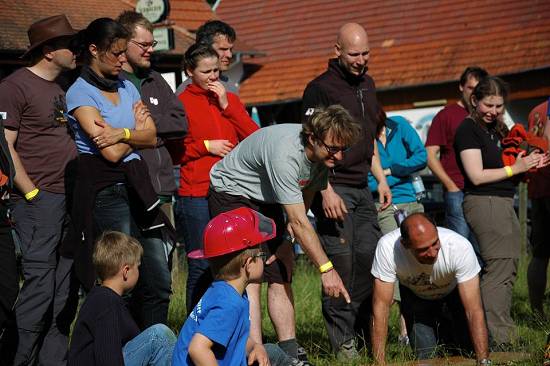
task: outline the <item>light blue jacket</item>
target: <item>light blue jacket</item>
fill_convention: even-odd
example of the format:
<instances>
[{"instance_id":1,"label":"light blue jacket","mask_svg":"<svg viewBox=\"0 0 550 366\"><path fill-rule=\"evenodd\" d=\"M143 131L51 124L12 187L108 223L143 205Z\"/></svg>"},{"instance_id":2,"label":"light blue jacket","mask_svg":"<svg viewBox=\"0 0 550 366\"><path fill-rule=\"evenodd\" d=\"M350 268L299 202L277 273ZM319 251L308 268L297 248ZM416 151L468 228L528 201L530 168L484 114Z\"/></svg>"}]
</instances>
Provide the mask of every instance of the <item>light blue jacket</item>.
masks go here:
<instances>
[{"instance_id":1,"label":"light blue jacket","mask_svg":"<svg viewBox=\"0 0 550 366\"><path fill-rule=\"evenodd\" d=\"M391 175L386 177L387 181L392 193L392 203L408 203L416 201L415 193L411 181L411 175L425 168L427 163L427 154L423 144L419 136L415 130L405 118L400 116L394 116L386 120L386 144L385 148L377 138L377 145L380 157L382 168L391 170ZM369 189L373 192L377 191L378 184L370 172L368 177Z\"/></svg>"}]
</instances>

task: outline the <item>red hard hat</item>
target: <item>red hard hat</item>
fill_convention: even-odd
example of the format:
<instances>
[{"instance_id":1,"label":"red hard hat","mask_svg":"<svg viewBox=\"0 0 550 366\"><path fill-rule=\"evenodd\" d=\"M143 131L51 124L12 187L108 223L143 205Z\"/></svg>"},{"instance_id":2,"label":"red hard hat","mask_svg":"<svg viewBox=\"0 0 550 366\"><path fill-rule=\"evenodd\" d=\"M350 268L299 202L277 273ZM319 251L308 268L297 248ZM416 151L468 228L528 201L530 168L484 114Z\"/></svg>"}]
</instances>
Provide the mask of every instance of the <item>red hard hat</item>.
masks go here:
<instances>
[{"instance_id":1,"label":"red hard hat","mask_svg":"<svg viewBox=\"0 0 550 366\"><path fill-rule=\"evenodd\" d=\"M203 250L196 250L188 253L188 257L194 259L210 258L227 254L244 249L256 246L261 243L273 238L276 236L276 229L275 222L271 219L247 207L241 207L230 211L222 213L210 220L203 234Z\"/></svg>"}]
</instances>

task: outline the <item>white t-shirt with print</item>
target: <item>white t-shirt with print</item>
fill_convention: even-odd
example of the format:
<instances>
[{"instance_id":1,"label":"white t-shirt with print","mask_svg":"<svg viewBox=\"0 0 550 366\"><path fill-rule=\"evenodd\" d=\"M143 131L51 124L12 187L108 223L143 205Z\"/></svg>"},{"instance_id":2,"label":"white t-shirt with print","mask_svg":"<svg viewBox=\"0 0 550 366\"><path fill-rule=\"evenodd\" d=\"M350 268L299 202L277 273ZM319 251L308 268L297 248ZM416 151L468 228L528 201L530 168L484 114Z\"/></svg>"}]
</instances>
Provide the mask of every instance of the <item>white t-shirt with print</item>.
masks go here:
<instances>
[{"instance_id":1,"label":"white t-shirt with print","mask_svg":"<svg viewBox=\"0 0 550 366\"><path fill-rule=\"evenodd\" d=\"M418 262L411 252L401 244L400 230L397 229L383 236L378 242L371 272L374 277L386 282L394 283L397 278L400 283L410 289L418 297L429 300L442 298L450 293L458 284L474 278L480 271L480 267L470 241L453 231L445 228L437 227L441 247L435 264L422 264Z\"/></svg>"}]
</instances>

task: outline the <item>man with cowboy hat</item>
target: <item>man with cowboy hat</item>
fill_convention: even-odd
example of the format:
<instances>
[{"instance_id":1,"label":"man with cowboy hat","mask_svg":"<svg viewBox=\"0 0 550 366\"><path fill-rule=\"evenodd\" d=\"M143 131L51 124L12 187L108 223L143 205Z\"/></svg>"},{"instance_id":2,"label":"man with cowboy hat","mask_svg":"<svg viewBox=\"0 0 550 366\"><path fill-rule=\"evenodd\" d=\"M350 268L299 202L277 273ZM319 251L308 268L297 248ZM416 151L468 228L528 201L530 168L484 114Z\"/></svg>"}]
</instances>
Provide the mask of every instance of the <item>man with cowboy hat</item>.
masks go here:
<instances>
[{"instance_id":1,"label":"man with cowboy hat","mask_svg":"<svg viewBox=\"0 0 550 366\"><path fill-rule=\"evenodd\" d=\"M56 15L38 21L31 25L28 31L30 46L23 56L30 61L30 66L19 69L0 82L0 111L4 117L5 134L15 167L14 189L10 201L15 228L21 244L24 281L15 308L17 334L7 334L5 339L15 342L9 352L15 352L14 365L35 364L37 360L40 365L65 365L66 359L70 318L65 324L62 320L69 289L68 283L72 260L59 257L57 251L66 223L66 193L70 167L76 156L76 146L70 135L66 118L65 92L56 81L61 72L76 68L74 53L69 48L70 41L76 33L65 15ZM7 356L2 354L1 359L7 360Z\"/></svg>"}]
</instances>

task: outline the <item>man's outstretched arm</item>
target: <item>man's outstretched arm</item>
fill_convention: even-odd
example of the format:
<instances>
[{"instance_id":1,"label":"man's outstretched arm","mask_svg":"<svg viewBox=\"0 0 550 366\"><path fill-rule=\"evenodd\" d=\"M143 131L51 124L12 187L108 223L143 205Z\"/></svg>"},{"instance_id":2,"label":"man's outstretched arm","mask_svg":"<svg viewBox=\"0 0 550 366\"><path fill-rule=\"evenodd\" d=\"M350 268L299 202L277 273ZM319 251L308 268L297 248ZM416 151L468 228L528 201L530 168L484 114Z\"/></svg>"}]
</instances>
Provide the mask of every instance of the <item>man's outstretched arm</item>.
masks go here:
<instances>
[{"instance_id":1,"label":"man's outstretched arm","mask_svg":"<svg viewBox=\"0 0 550 366\"><path fill-rule=\"evenodd\" d=\"M328 258L322 247L316 232L307 217L304 203L296 204L284 204L283 207L287 215L288 225L288 229L291 235L297 239L305 253L317 268L329 262ZM349 304L351 300L348 293L337 271L333 269L321 274L321 279L325 293L332 297L339 297L341 294Z\"/></svg>"},{"instance_id":2,"label":"man's outstretched arm","mask_svg":"<svg viewBox=\"0 0 550 366\"><path fill-rule=\"evenodd\" d=\"M374 284L373 297L372 340L372 351L376 364L381 365L385 365L385 349L388 327L388 322L390 309L393 299L394 287L394 283L385 282L375 277Z\"/></svg>"}]
</instances>

